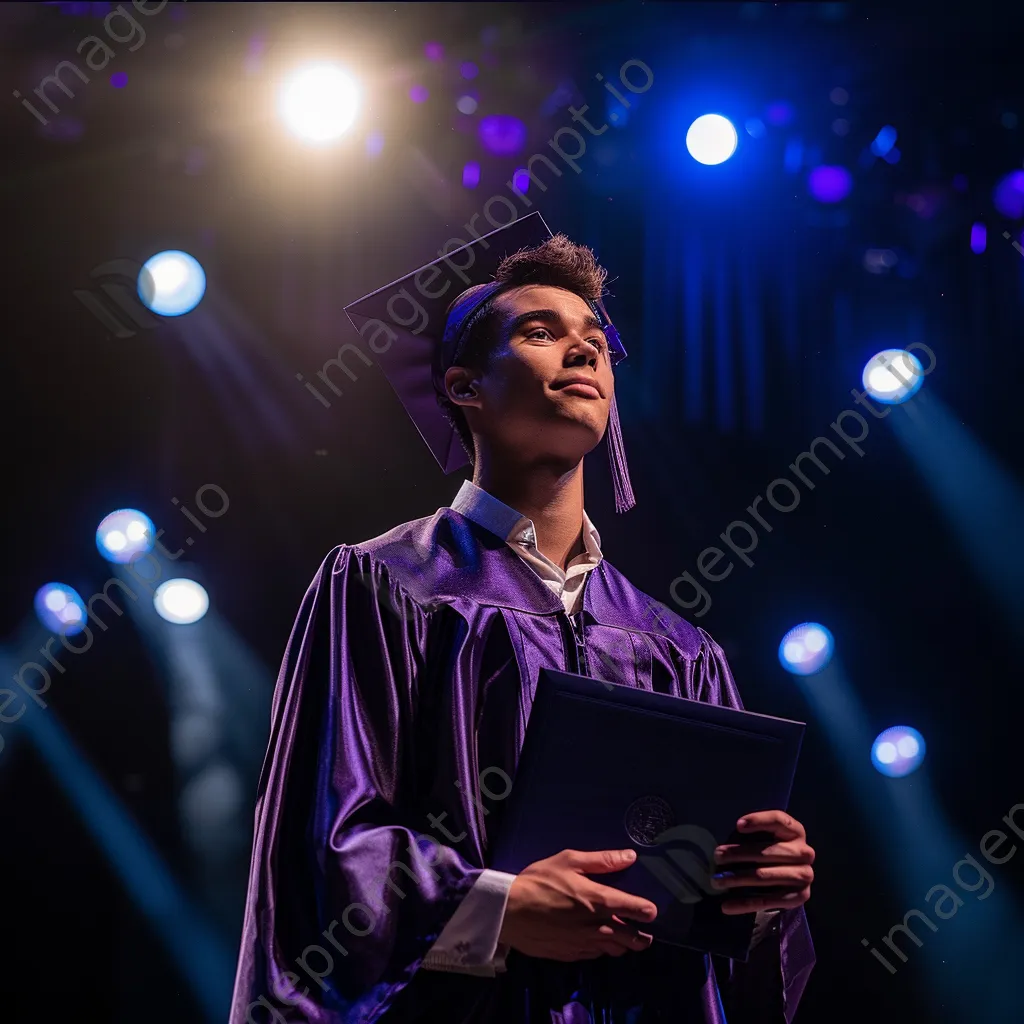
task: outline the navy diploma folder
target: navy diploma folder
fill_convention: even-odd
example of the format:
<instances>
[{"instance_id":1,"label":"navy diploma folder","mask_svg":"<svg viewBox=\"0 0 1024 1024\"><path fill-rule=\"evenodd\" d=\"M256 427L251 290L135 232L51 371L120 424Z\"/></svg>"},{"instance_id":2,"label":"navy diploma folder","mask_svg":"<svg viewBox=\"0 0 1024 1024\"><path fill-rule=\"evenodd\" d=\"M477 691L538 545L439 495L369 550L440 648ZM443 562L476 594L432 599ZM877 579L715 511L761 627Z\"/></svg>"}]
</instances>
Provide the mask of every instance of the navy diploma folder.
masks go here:
<instances>
[{"instance_id":1,"label":"navy diploma folder","mask_svg":"<svg viewBox=\"0 0 1024 1024\"><path fill-rule=\"evenodd\" d=\"M725 916L720 909L725 896L710 887L715 845L737 841L736 821L750 811L787 808L805 724L604 682L542 668L517 769L489 867L512 873L564 849L595 850L634 848L638 859L624 871L590 876L596 881L648 899L659 908L656 920L641 927L659 941L746 961L756 915Z\"/></svg>"}]
</instances>

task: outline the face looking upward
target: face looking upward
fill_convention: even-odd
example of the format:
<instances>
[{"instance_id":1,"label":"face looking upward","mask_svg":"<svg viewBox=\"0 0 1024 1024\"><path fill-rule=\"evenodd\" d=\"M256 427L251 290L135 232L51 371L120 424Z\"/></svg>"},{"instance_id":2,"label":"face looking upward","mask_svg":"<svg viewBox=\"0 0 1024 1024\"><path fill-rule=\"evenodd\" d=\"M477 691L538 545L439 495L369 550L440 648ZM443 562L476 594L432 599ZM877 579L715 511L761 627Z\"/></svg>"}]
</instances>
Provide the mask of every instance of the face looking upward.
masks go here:
<instances>
[{"instance_id":1,"label":"face looking upward","mask_svg":"<svg viewBox=\"0 0 1024 1024\"><path fill-rule=\"evenodd\" d=\"M548 285L523 285L499 296L494 304L499 316L498 335L492 346L486 370L452 366L444 379L451 400L461 407L471 429L493 448L513 454L518 458L552 456L572 466L599 443L607 426L614 384L607 340L589 304L574 292Z\"/></svg>"}]
</instances>

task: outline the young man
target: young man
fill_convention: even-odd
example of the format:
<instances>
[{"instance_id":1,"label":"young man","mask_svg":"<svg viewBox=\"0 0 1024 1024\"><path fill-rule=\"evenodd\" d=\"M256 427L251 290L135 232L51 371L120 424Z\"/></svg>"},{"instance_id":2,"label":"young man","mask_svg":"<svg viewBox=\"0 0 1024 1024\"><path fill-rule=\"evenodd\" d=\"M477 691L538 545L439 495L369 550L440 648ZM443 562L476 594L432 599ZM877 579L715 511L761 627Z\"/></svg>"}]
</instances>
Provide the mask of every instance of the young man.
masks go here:
<instances>
[{"instance_id":1,"label":"young man","mask_svg":"<svg viewBox=\"0 0 1024 1024\"><path fill-rule=\"evenodd\" d=\"M653 942L643 927L657 911L649 902L601 883L601 875L623 869L633 851L565 851L511 876L487 868L517 764L540 667L580 672L608 682L741 708L723 652L706 634L639 592L602 558L599 535L584 510L582 460L608 431L618 510L633 504L617 420L612 363L626 354L600 300L605 276L591 251L550 233L536 214L492 233L348 308L443 470L474 464L452 506L362 543L341 545L329 554L306 595L286 651L274 699L271 738L260 786L251 874L231 1024L271 1021L484 1024L648 1024L671 1021L713 1024L791 1021L814 959L802 905L809 896L813 856L802 825L780 810L751 813L739 832L761 835L715 852L720 867L755 862L718 883L731 892L724 911L758 915L750 959L736 963ZM773 886L775 896L743 895L750 886Z\"/></svg>"}]
</instances>

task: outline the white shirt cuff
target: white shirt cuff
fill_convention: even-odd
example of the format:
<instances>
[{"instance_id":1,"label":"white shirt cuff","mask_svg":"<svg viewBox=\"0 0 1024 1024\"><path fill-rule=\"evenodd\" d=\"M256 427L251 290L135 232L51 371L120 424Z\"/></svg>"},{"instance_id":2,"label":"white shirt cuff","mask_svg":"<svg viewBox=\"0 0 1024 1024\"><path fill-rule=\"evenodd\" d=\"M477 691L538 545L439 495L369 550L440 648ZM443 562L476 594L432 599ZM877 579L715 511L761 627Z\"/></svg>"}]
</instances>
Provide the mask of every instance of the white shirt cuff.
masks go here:
<instances>
[{"instance_id":1,"label":"white shirt cuff","mask_svg":"<svg viewBox=\"0 0 1024 1024\"><path fill-rule=\"evenodd\" d=\"M498 941L502 926L509 893L515 875L488 869L484 869L420 965L426 969L451 971L492 977L506 969L504 962L510 948Z\"/></svg>"}]
</instances>

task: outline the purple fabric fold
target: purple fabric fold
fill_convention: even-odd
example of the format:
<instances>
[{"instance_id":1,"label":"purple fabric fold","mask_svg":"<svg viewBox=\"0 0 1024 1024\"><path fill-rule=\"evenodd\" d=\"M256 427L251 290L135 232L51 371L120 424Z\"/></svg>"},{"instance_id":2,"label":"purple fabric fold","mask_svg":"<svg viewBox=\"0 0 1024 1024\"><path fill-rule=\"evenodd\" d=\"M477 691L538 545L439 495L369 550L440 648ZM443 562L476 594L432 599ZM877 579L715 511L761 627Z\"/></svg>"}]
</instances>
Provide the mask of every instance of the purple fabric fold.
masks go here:
<instances>
[{"instance_id":1,"label":"purple fabric fold","mask_svg":"<svg viewBox=\"0 0 1024 1024\"><path fill-rule=\"evenodd\" d=\"M501 822L506 778L513 779L540 667L571 669L563 605L504 542L448 508L431 517L408 523L362 544L340 546L328 555L305 595L284 655L272 706L271 736L260 781L249 887L230 1024L447 1021L453 1024L550 1024L555 1020L616 1024L673 1021L718 1024L792 1019L815 958L803 910L784 913L745 964L720 961L717 977L710 957L657 944L643 953L567 965L510 953L507 972L491 979L421 969L422 959L483 869ZM736 707L743 706L723 652L709 636L637 590L605 560L587 579L583 603L589 674L608 681Z\"/></svg>"}]
</instances>

